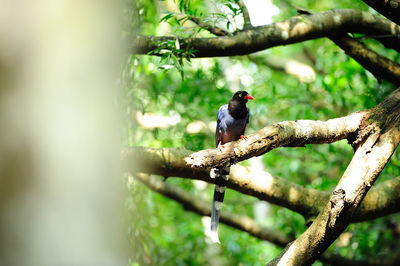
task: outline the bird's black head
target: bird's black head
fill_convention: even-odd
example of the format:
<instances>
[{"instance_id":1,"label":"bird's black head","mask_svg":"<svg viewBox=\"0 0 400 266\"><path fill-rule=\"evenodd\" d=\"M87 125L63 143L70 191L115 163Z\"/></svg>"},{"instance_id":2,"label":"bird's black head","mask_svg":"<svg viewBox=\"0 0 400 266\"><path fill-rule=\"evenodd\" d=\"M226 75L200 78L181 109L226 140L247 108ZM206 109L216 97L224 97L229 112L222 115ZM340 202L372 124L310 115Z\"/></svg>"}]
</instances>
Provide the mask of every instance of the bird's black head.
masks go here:
<instances>
[{"instance_id":1,"label":"bird's black head","mask_svg":"<svg viewBox=\"0 0 400 266\"><path fill-rule=\"evenodd\" d=\"M230 115L236 119L244 119L248 114L248 109L246 106L247 101L249 100L253 100L254 98L249 94L245 91L237 91L233 96L228 105L228 111Z\"/></svg>"},{"instance_id":2,"label":"bird's black head","mask_svg":"<svg viewBox=\"0 0 400 266\"><path fill-rule=\"evenodd\" d=\"M248 100L254 100L254 99L248 92L244 91L238 91L233 95L232 100L237 100L242 102L247 103Z\"/></svg>"}]
</instances>

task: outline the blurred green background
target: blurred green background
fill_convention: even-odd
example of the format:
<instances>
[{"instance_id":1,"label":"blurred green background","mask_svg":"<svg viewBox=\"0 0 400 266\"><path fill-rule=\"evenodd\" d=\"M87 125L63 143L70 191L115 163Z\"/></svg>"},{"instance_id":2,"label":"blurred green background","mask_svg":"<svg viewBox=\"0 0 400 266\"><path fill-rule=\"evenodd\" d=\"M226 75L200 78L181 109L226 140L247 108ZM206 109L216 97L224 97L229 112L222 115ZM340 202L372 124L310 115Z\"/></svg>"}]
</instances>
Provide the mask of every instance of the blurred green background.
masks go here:
<instances>
[{"instance_id":1,"label":"blurred green background","mask_svg":"<svg viewBox=\"0 0 400 266\"><path fill-rule=\"evenodd\" d=\"M129 146L140 146L156 148L177 147L195 151L214 147L214 124L219 106L227 103L235 90L247 90L256 100L248 103L251 113L247 134L279 121L300 119L325 120L346 115L353 112L370 108L381 102L395 87L385 82L380 83L367 71L329 40L324 38L281 47L277 47L249 56L180 60L172 54L168 59L147 55L128 55L121 79L124 87L125 125L124 143ZM129 238L132 250L129 265L263 265L280 253L280 248L222 224L219 230L222 245L216 248L207 244L204 238L204 226L199 215L184 211L181 205L150 190L136 180L130 186L130 195L126 202L130 217ZM345 140L329 145L308 145L304 148L278 148L262 156L261 160L266 171L307 187L331 192L352 158L353 150ZM350 259L365 259L389 254L399 239L400 215L396 214L366 222L350 225L345 234L328 249ZM124 11L127 32L147 35L212 36L204 31L199 31L193 23L179 21L172 16L167 21L159 22L169 11L180 12L179 5L182 1L164 1L130 0ZM233 30L242 27L241 15L233 13L229 6L235 7L235 1L190 1L189 11L206 21ZM275 12L269 19L273 22L284 20L296 15L297 11L293 6L303 7L313 12L324 11L335 8L353 8L373 12L361 1L304 1L275 1L271 3ZM298 236L306 229L303 216L283 208L267 204L268 215L260 222L290 236ZM224 209L254 217L256 199L228 189L225 198ZM195 196L212 198L213 185L202 186L191 180L169 178L167 182L183 188ZM380 176L378 182L399 176L399 153L396 152ZM373 40L367 39L365 43L379 53L399 63L399 55ZM266 1L260 1L260 10L264 7ZM242 162L249 166L255 162Z\"/></svg>"}]
</instances>

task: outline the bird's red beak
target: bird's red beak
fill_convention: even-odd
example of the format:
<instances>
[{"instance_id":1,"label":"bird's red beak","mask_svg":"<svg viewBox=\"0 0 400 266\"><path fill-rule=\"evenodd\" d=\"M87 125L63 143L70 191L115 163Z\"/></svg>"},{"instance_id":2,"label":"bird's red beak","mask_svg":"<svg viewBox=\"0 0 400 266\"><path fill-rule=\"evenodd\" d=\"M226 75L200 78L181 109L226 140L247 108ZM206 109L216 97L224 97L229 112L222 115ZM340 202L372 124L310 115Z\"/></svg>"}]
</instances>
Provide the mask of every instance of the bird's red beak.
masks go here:
<instances>
[{"instance_id":1,"label":"bird's red beak","mask_svg":"<svg viewBox=\"0 0 400 266\"><path fill-rule=\"evenodd\" d=\"M244 99L249 100L254 100L254 96L253 98L252 96L248 94L248 95L245 96Z\"/></svg>"}]
</instances>

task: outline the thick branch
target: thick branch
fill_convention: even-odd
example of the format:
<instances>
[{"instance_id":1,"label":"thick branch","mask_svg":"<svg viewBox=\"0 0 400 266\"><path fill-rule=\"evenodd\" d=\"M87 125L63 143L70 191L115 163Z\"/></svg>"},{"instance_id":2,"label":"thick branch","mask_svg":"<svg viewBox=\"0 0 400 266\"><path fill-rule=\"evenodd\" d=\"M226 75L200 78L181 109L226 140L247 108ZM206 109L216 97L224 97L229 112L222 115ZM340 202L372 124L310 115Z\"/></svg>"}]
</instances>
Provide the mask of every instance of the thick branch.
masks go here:
<instances>
[{"instance_id":1,"label":"thick branch","mask_svg":"<svg viewBox=\"0 0 400 266\"><path fill-rule=\"evenodd\" d=\"M370 121L371 125L366 128L367 133L363 142L354 154L353 158L326 206L309 228L298 238L275 260L270 263L270 265L309 265L318 258L319 254L323 253L329 246L346 228L360 203L383 169L397 147L400 140L400 107L399 103L400 95L399 89L381 104L372 110Z\"/></svg>"},{"instance_id":2,"label":"thick branch","mask_svg":"<svg viewBox=\"0 0 400 266\"><path fill-rule=\"evenodd\" d=\"M307 221L312 221L324 207L329 199L329 193L304 187L290 182L286 179L272 176L267 172L257 170L239 165L235 165L231 167L230 178L228 182L228 187L238 191L289 209L303 215ZM139 172L158 175L166 177L173 176L202 180L212 184L215 181L209 177L209 170L201 168L191 168L184 163L184 158L190 154L190 151L179 149L154 149L137 147L135 148L129 148L124 150L125 164L129 166L137 165L135 169L130 169ZM352 222L357 222L374 219L393 213L400 211L400 193L398 193L400 186L400 176L377 185L372 188L364 199L356 214L352 218Z\"/></svg>"},{"instance_id":3,"label":"thick branch","mask_svg":"<svg viewBox=\"0 0 400 266\"><path fill-rule=\"evenodd\" d=\"M398 0L363 0L365 3L373 8L378 12L394 22L400 25L400 1Z\"/></svg>"},{"instance_id":4,"label":"thick branch","mask_svg":"<svg viewBox=\"0 0 400 266\"><path fill-rule=\"evenodd\" d=\"M318 216L309 228L298 238L291 245L278 260L271 261L270 265L308 265L315 261L346 228L350 222L350 218L354 213L362 199L365 195L387 163L398 144L400 139L400 133L397 128L381 135L379 131L373 133L361 147L357 151L325 208Z\"/></svg>"},{"instance_id":5,"label":"thick branch","mask_svg":"<svg viewBox=\"0 0 400 266\"><path fill-rule=\"evenodd\" d=\"M366 112L357 112L344 117L333 119L326 121L315 121L307 120L289 121L281 122L264 128L248 136L248 141L241 140L225 144L222 152L220 149L213 149L203 150L192 154L184 160L192 167L209 167L231 165L254 156L258 156L278 147L302 147L306 144L316 144L329 143L348 138L358 130L359 130L362 122L365 118Z\"/></svg>"},{"instance_id":6,"label":"thick branch","mask_svg":"<svg viewBox=\"0 0 400 266\"><path fill-rule=\"evenodd\" d=\"M346 32L398 36L400 33L400 26L381 17L370 13L357 10L345 9L338 9L319 13L307 16L297 16L287 20L269 25L258 27L237 32L235 35L210 38L180 38L179 41L182 49L189 47L195 50L194 55L197 57L208 57L223 56L244 55L281 45L285 45L328 36L333 32ZM146 54L160 47L160 43L170 40L176 41L176 37L135 36L132 44L135 53L142 54Z\"/></svg>"}]
</instances>

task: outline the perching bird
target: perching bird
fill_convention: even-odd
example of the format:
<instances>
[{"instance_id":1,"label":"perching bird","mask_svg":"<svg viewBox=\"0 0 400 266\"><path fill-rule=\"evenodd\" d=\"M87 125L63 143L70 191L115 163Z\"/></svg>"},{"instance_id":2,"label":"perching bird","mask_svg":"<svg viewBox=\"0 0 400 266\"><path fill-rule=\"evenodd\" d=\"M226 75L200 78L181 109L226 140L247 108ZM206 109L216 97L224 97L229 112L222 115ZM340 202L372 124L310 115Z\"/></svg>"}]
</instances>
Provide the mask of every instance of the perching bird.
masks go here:
<instances>
[{"instance_id":1,"label":"perching bird","mask_svg":"<svg viewBox=\"0 0 400 266\"><path fill-rule=\"evenodd\" d=\"M254 98L245 91L238 91L233 96L229 103L220 107L217 115L216 138L216 144L217 148L222 148L224 143L241 139L247 139L244 135L246 127L249 121L249 111L246 106L247 100L253 100ZM215 187L212 205L211 220L211 238L213 242L220 243L217 230L219 220L220 210L221 210L225 192L226 184L229 177L230 167L218 167L216 168L212 168L210 172L210 177L215 179Z\"/></svg>"}]
</instances>

